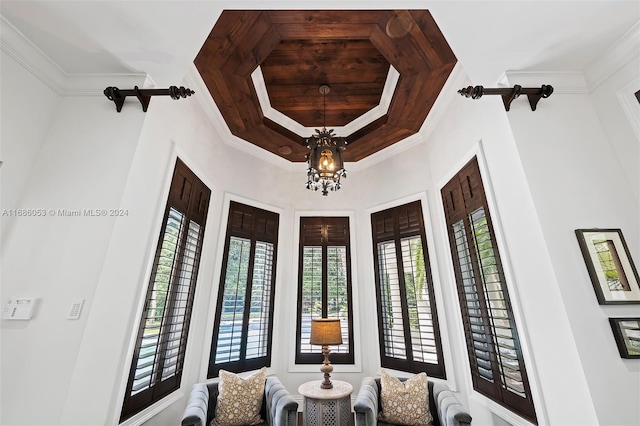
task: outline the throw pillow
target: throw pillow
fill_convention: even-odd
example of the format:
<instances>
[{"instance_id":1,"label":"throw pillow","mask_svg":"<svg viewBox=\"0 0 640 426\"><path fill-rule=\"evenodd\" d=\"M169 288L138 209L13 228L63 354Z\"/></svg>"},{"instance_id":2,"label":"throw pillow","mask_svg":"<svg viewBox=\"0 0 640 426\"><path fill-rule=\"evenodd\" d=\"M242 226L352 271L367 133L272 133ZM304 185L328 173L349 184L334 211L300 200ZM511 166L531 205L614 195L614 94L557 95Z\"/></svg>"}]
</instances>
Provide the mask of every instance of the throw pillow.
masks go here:
<instances>
[{"instance_id":1,"label":"throw pillow","mask_svg":"<svg viewBox=\"0 0 640 426\"><path fill-rule=\"evenodd\" d=\"M220 370L220 381L218 387L219 392L218 394L214 420L212 421L211 426L239 426L254 425L263 423L260 414L264 392L266 373L266 369L264 366L260 371L244 379L233 373L224 370Z\"/></svg>"},{"instance_id":2,"label":"throw pillow","mask_svg":"<svg viewBox=\"0 0 640 426\"><path fill-rule=\"evenodd\" d=\"M433 420L429 409L428 380L425 373L420 373L403 382L397 378L390 375L384 370L382 370L381 383L381 395L380 395L382 410L378 416L378 420L388 423L399 425L412 426L431 426Z\"/></svg>"}]
</instances>

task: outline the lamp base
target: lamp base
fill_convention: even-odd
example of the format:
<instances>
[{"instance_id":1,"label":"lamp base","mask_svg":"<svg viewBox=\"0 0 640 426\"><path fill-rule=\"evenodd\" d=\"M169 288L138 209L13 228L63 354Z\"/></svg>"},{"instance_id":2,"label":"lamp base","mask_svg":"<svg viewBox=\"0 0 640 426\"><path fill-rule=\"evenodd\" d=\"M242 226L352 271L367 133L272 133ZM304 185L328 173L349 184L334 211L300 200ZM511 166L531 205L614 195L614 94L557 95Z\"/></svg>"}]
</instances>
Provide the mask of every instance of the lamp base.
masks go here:
<instances>
[{"instance_id":1,"label":"lamp base","mask_svg":"<svg viewBox=\"0 0 640 426\"><path fill-rule=\"evenodd\" d=\"M333 366L329 363L329 356L330 350L327 345L323 345L322 350L324 357L324 361L320 371L324 373L324 379L321 385L321 389L332 389L333 385L330 379L330 374L333 370Z\"/></svg>"}]
</instances>

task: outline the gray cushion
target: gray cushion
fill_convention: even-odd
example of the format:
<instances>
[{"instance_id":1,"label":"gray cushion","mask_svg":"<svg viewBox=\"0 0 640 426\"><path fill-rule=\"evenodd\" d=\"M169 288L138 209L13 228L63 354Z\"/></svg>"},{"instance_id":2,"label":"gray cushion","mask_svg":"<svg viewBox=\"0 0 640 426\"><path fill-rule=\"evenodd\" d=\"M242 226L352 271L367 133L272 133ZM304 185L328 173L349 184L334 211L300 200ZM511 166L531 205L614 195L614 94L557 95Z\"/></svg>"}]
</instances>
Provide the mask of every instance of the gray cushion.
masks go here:
<instances>
[{"instance_id":1,"label":"gray cushion","mask_svg":"<svg viewBox=\"0 0 640 426\"><path fill-rule=\"evenodd\" d=\"M282 426L293 426L297 425L297 414L298 404L282 384L277 377L272 376L265 379L265 390L261 412L261 416L264 421L261 425ZM217 402L218 390L218 382L205 384L201 383L196 384L192 387L184 413L181 424L183 426L208 426L213 419Z\"/></svg>"},{"instance_id":2,"label":"gray cushion","mask_svg":"<svg viewBox=\"0 0 640 426\"><path fill-rule=\"evenodd\" d=\"M429 406L433 419L433 426L463 426L470 425L472 419L457 399L454 393L450 391L446 384L429 381ZM354 407L355 415L355 426L386 426L387 423L377 421L377 416L380 409L380 378L365 377L362 382Z\"/></svg>"}]
</instances>

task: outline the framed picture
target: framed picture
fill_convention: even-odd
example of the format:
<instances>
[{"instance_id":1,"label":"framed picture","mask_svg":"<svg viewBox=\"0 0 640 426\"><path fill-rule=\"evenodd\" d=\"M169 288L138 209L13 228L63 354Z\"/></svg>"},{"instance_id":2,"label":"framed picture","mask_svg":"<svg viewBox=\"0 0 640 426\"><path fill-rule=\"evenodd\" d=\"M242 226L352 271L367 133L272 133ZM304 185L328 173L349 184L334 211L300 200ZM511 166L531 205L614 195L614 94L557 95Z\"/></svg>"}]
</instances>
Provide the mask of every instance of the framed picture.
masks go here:
<instances>
[{"instance_id":1,"label":"framed picture","mask_svg":"<svg viewBox=\"0 0 640 426\"><path fill-rule=\"evenodd\" d=\"M633 318L609 318L609 322L610 322L618 349L622 358L640 358L640 317Z\"/></svg>"},{"instance_id":2,"label":"framed picture","mask_svg":"<svg viewBox=\"0 0 640 426\"><path fill-rule=\"evenodd\" d=\"M599 304L619 304L640 303L640 296L639 277L620 229L579 229L575 231Z\"/></svg>"}]
</instances>

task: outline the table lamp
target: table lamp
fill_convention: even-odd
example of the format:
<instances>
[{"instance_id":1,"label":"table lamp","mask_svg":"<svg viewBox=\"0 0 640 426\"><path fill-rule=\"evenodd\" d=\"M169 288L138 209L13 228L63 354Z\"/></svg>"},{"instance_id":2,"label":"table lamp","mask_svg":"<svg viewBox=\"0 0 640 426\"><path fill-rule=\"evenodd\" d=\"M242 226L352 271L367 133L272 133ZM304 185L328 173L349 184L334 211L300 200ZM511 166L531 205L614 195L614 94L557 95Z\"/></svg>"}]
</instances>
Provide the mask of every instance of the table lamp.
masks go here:
<instances>
[{"instance_id":1,"label":"table lamp","mask_svg":"<svg viewBox=\"0 0 640 426\"><path fill-rule=\"evenodd\" d=\"M324 356L324 362L320 371L324 373L324 379L321 385L321 389L330 389L334 387L330 380L330 374L333 370L333 368L329 361L329 356L330 350L327 346L332 345L339 345L343 343L340 323L340 319L336 318L320 318L316 319L312 319L310 341L310 345L322 345L322 353Z\"/></svg>"}]
</instances>

